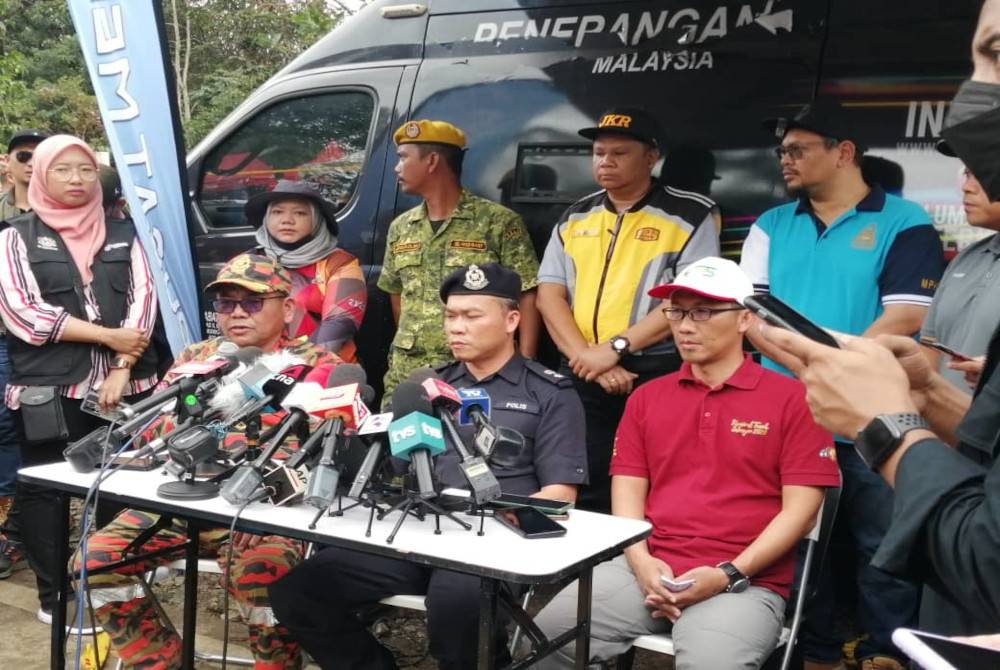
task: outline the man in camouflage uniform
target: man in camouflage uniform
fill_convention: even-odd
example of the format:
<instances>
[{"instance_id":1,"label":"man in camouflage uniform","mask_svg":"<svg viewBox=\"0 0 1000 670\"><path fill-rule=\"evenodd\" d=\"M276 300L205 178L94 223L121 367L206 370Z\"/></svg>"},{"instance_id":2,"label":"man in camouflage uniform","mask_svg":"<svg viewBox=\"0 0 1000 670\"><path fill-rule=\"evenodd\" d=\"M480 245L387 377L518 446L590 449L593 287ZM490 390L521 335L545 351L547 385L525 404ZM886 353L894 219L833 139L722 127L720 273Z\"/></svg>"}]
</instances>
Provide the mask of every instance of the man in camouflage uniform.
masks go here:
<instances>
[{"instance_id":1,"label":"man in camouflage uniform","mask_svg":"<svg viewBox=\"0 0 1000 670\"><path fill-rule=\"evenodd\" d=\"M147 512L127 509L89 539L86 557L88 571L122 560L127 555L136 555L177 545L178 552L120 567L113 572L87 577L97 622L108 632L117 654L128 668L154 668L168 670L181 667L181 642L175 630L160 619L157 608L134 588L135 579L158 566L184 556L181 545L186 538L186 523ZM288 340L285 328L292 318L295 303L288 297L293 287L288 273L266 257L244 254L228 262L208 289L218 292L214 304L223 336L192 345L179 354L174 365L208 358L217 352L221 343L228 340L242 347L256 346L268 353L283 349L312 366L341 362L336 356L309 343L307 339ZM303 556L303 542L275 535L261 536L241 532L229 539L227 529L213 529L201 532L199 540L201 554L216 556L222 564L228 552L227 542L233 542L233 562L230 567L228 588L247 619L256 670L299 669L299 646L273 618L267 595L267 585L287 573ZM170 414L141 435L136 442L137 448L174 429ZM223 439L222 450L231 451L246 445L245 426L238 425ZM261 429L277 424L284 412L263 415ZM286 442L277 458L287 456L297 445ZM74 570L81 569L80 555L74 558ZM142 535L155 528L155 532L143 542Z\"/></svg>"},{"instance_id":2,"label":"man in camouflage uniform","mask_svg":"<svg viewBox=\"0 0 1000 670\"><path fill-rule=\"evenodd\" d=\"M401 191L422 196L424 202L396 218L389 227L383 267L377 286L389 294L397 329L390 351L385 381L385 396L415 368L440 363L451 357L442 331L443 309L438 290L444 277L456 269L470 264L495 262L515 270L523 278L520 304L519 351L529 359L535 356L540 320L535 304L535 289L538 264L529 235L520 217L514 212L498 204L474 195L462 187L460 181L466 138L460 129L444 121L419 120L405 123L394 134L399 159L395 169Z\"/></svg>"}]
</instances>

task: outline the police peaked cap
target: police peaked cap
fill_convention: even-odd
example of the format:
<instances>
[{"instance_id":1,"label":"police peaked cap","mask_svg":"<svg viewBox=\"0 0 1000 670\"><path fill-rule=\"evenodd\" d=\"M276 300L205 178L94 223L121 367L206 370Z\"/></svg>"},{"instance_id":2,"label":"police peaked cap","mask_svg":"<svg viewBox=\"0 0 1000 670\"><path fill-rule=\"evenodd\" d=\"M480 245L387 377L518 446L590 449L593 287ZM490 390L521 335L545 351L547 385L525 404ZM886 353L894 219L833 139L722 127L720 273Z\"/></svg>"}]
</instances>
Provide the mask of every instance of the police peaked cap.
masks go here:
<instances>
[{"instance_id":1,"label":"police peaked cap","mask_svg":"<svg viewBox=\"0 0 1000 670\"><path fill-rule=\"evenodd\" d=\"M521 278L517 272L505 266L495 263L471 264L456 270L449 274L442 283L439 292L442 302L447 302L449 295L488 295L518 301L521 294Z\"/></svg>"}]
</instances>

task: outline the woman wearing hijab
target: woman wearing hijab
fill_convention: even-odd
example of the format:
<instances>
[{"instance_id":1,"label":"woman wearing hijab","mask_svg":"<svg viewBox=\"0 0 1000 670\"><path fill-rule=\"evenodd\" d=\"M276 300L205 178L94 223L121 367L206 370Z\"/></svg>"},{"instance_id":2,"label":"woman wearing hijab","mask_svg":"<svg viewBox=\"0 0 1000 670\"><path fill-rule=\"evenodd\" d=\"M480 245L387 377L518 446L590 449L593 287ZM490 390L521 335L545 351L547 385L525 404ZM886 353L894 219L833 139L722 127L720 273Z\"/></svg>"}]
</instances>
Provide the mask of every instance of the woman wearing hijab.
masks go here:
<instances>
[{"instance_id":1,"label":"woman wearing hijab","mask_svg":"<svg viewBox=\"0 0 1000 670\"><path fill-rule=\"evenodd\" d=\"M61 461L63 448L107 422L81 409L86 393L95 388L99 405L106 409L152 388L157 382L155 352L147 347L156 316L156 294L147 262L130 220L105 220L96 154L84 141L69 135L56 135L40 143L33 154L34 170L27 195L32 211L7 221L0 235L0 317L6 326L12 372L4 397L17 425L23 466ZM54 539L60 511L55 490L19 483L12 513L17 519L29 563L36 575L41 607L37 617L48 624L56 597L57 554Z\"/></svg>"},{"instance_id":2,"label":"woman wearing hijab","mask_svg":"<svg viewBox=\"0 0 1000 670\"><path fill-rule=\"evenodd\" d=\"M310 341L336 354L346 362L356 363L356 349L353 339L361 324L367 304L367 289L361 268L355 256L337 247L338 228L334 205L325 199L310 183L280 180L272 191L252 197L245 206L246 221L257 228L256 239L259 247L252 252L268 255L289 270L293 280L293 297L297 310L288 331L295 337L308 336Z\"/></svg>"}]
</instances>

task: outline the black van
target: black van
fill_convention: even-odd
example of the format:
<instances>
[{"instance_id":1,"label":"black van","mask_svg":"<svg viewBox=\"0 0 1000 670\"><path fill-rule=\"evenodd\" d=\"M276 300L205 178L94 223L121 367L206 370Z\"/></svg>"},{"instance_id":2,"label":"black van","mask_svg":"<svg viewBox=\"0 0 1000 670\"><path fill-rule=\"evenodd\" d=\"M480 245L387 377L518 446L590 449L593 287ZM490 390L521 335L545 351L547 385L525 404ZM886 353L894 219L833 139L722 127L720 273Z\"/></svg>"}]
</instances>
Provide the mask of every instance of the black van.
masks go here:
<instances>
[{"instance_id":1,"label":"black van","mask_svg":"<svg viewBox=\"0 0 1000 670\"><path fill-rule=\"evenodd\" d=\"M396 189L392 131L409 118L443 118L465 129L470 141L463 181L472 191L510 206L523 216L540 253L563 206L592 190L588 146L575 132L614 104L642 105L660 117L671 141L661 179L710 194L721 206L723 253L736 257L750 223L764 210L787 199L772 148L777 141L761 130L761 119L795 110L819 92L844 102L873 158L866 167L870 177L924 205L953 251L976 237L965 223L958 190L959 163L934 151L948 101L970 70L969 45L980 3L976 0L434 0L410 4L379 0L343 23L259 88L201 142L187 157L195 212L191 233L204 286L226 259L253 244L241 210L247 199L283 178L310 180L340 205L340 245L358 256L367 273L372 298L357 345L373 382L380 382L394 327L385 296L375 288L390 220L418 201Z\"/></svg>"}]
</instances>

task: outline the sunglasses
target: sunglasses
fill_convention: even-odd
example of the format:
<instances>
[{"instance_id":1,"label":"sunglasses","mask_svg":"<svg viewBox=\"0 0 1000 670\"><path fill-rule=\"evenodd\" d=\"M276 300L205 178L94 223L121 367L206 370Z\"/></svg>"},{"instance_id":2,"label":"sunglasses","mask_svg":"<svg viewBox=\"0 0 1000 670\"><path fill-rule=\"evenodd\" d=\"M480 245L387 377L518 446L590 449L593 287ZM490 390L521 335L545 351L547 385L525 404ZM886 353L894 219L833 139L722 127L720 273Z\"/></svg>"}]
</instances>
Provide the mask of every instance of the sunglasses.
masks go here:
<instances>
[{"instance_id":1,"label":"sunglasses","mask_svg":"<svg viewBox=\"0 0 1000 670\"><path fill-rule=\"evenodd\" d=\"M14 156L19 163L25 164L30 161L33 157L33 152L26 150L14 152Z\"/></svg>"},{"instance_id":2,"label":"sunglasses","mask_svg":"<svg viewBox=\"0 0 1000 670\"><path fill-rule=\"evenodd\" d=\"M246 314L254 314L259 312L263 309L265 300L287 297L282 294L272 294L245 298L240 300L225 298L216 298L212 303L214 310L218 313L225 314L229 314L233 313L238 305Z\"/></svg>"}]
</instances>

